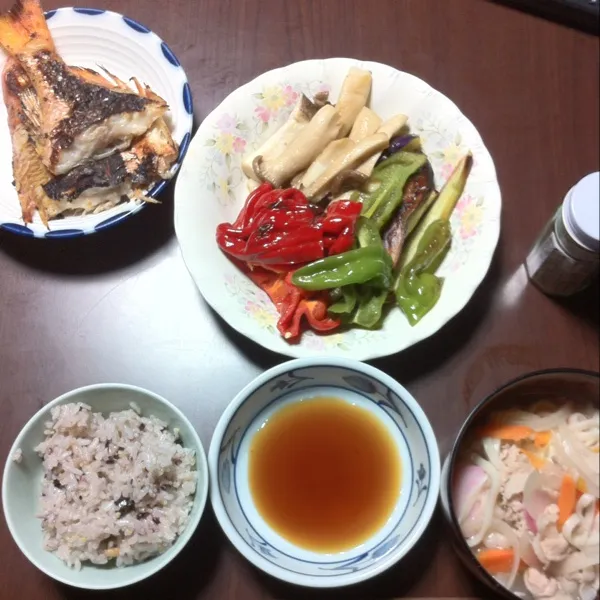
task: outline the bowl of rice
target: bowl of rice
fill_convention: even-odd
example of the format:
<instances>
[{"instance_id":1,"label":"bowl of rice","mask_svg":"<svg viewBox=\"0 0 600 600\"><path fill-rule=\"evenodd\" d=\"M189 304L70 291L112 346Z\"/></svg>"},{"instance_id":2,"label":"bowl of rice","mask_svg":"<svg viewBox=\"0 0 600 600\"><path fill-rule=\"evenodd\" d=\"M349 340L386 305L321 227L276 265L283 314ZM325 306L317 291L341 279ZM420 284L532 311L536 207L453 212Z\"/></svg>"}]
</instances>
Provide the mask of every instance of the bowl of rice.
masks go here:
<instances>
[{"instance_id":1,"label":"bowl of rice","mask_svg":"<svg viewBox=\"0 0 600 600\"><path fill-rule=\"evenodd\" d=\"M8 455L2 483L2 502L7 525L18 547L37 568L58 581L76 587L96 590L118 588L136 583L156 573L176 557L194 533L204 510L208 491L208 471L205 453L194 427L178 409L162 397L136 386L117 384L99 384L76 389L52 401L35 414L18 435Z\"/></svg>"}]
</instances>

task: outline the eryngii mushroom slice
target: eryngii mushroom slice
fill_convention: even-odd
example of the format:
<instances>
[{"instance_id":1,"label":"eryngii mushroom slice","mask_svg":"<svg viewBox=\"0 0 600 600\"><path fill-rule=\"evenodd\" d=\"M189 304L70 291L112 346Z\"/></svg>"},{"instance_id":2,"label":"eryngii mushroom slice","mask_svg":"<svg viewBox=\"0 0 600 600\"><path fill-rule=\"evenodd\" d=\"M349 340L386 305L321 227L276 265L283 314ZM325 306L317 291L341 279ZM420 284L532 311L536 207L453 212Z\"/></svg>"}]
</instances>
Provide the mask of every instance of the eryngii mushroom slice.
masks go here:
<instances>
[{"instance_id":1,"label":"eryngii mushroom slice","mask_svg":"<svg viewBox=\"0 0 600 600\"><path fill-rule=\"evenodd\" d=\"M326 195L335 179L347 171L351 171L368 157L386 148L390 140L385 133L376 133L368 137L357 143L348 140L352 146L349 150L341 153L332 161L324 172L313 182L305 188L301 188L308 199L315 201L319 201Z\"/></svg>"},{"instance_id":2,"label":"eryngii mushroom slice","mask_svg":"<svg viewBox=\"0 0 600 600\"><path fill-rule=\"evenodd\" d=\"M253 162L257 156L262 156L264 161L268 161L275 158L297 137L304 127L306 127L318 111L324 104L326 98L321 95L312 102L309 98L302 94L287 120L284 124L257 149L246 156L242 162L242 170L247 177L259 181L253 169Z\"/></svg>"},{"instance_id":3,"label":"eryngii mushroom slice","mask_svg":"<svg viewBox=\"0 0 600 600\"><path fill-rule=\"evenodd\" d=\"M330 142L327 146L317 157L303 174L300 180L296 178L292 179L292 186L300 189L307 188L319 178L335 160L351 151L356 144L348 138L342 138Z\"/></svg>"},{"instance_id":4,"label":"eryngii mushroom slice","mask_svg":"<svg viewBox=\"0 0 600 600\"><path fill-rule=\"evenodd\" d=\"M368 107L364 106L361 110L356 118L349 135L349 139L355 142L359 142L370 135L374 134L378 130L382 123L381 118L372 110Z\"/></svg>"},{"instance_id":5,"label":"eryngii mushroom slice","mask_svg":"<svg viewBox=\"0 0 600 600\"><path fill-rule=\"evenodd\" d=\"M377 131L379 133L383 133L388 137L388 145L391 138L399 133L399 132L406 124L408 117L402 114L398 114L383 122ZM383 150L376 153L371 156L357 168L357 171L369 178Z\"/></svg>"},{"instance_id":6,"label":"eryngii mushroom slice","mask_svg":"<svg viewBox=\"0 0 600 600\"><path fill-rule=\"evenodd\" d=\"M262 181L268 181L275 187L280 187L291 180L296 174L307 168L328 144L339 136L342 125L339 114L332 105L325 105L316 113L307 126L302 128L300 132L287 147L274 158L266 157L259 155L253 159L253 169L257 178Z\"/></svg>"},{"instance_id":7,"label":"eryngii mushroom slice","mask_svg":"<svg viewBox=\"0 0 600 600\"><path fill-rule=\"evenodd\" d=\"M346 137L352 128L356 119L360 112L366 105L370 94L372 82L372 76L370 72L356 67L351 67L342 85L336 108L342 120L342 128L338 137Z\"/></svg>"}]
</instances>

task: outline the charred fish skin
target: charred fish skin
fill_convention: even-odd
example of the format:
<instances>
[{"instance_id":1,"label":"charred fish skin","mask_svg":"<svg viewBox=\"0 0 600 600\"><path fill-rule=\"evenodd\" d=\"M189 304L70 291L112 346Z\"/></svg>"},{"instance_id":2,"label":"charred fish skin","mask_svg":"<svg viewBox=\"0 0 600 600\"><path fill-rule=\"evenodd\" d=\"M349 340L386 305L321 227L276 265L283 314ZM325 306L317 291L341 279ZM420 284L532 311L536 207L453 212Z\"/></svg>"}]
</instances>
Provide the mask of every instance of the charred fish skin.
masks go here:
<instances>
[{"instance_id":1,"label":"charred fish skin","mask_svg":"<svg viewBox=\"0 0 600 600\"><path fill-rule=\"evenodd\" d=\"M56 52L39 0L19 0L8 13L0 14L0 46L23 66L35 90L40 106L39 122L34 137L36 148L47 168L54 174L63 174L90 158L100 158L129 146L133 139L144 134L156 120L164 115L168 108L164 100L148 90L144 95L125 86L116 85L84 69L70 69Z\"/></svg>"},{"instance_id":2,"label":"charred fish skin","mask_svg":"<svg viewBox=\"0 0 600 600\"><path fill-rule=\"evenodd\" d=\"M66 174L57 176L43 186L45 192L51 199L59 201L72 201L91 189L114 189L127 182L134 188L145 188L161 179L168 179L172 176L171 167L178 157L178 146L172 139L165 122L161 118L153 127L128 150L117 154L113 154L101 159L86 162L76 167Z\"/></svg>"},{"instance_id":3,"label":"charred fish skin","mask_svg":"<svg viewBox=\"0 0 600 600\"><path fill-rule=\"evenodd\" d=\"M36 210L39 212L42 222L46 224L48 219L44 204L47 199L43 187L52 177L42 162L30 140L30 132L32 124L24 109L24 103L29 91L30 82L22 68L15 59L9 58L2 75L2 82L3 94L8 116L8 124L12 145L12 163L14 184L21 207L22 216L24 223L31 223Z\"/></svg>"},{"instance_id":4,"label":"charred fish skin","mask_svg":"<svg viewBox=\"0 0 600 600\"><path fill-rule=\"evenodd\" d=\"M61 151L71 146L78 135L112 116L124 113L142 112L152 101L132 93L124 93L86 82L72 73L62 60L58 60L49 51L42 51L26 60L25 64L39 72L53 96L71 107L69 116L61 120L50 133L52 151L50 158L51 164L56 164ZM48 98L42 98L42 103L48 102Z\"/></svg>"}]
</instances>

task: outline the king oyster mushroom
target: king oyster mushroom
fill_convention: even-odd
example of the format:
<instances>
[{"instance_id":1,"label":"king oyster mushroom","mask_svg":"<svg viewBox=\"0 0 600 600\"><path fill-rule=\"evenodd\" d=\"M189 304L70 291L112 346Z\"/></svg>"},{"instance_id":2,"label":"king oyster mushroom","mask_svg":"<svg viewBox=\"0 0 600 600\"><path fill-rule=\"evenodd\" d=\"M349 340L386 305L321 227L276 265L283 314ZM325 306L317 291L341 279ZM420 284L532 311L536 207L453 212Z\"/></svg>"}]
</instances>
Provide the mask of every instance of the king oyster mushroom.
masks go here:
<instances>
[{"instance_id":1,"label":"king oyster mushroom","mask_svg":"<svg viewBox=\"0 0 600 600\"><path fill-rule=\"evenodd\" d=\"M349 135L349 139L355 142L358 142L367 137L377 132L382 123L381 118L371 109L365 106L361 110L356 118Z\"/></svg>"},{"instance_id":2,"label":"king oyster mushroom","mask_svg":"<svg viewBox=\"0 0 600 600\"><path fill-rule=\"evenodd\" d=\"M268 162L275 159L300 133L304 127L306 127L321 107L327 102L328 96L328 92L323 92L316 95L313 102L303 93L285 123L256 150L247 155L242 162L242 170L247 177L254 180L259 181L253 169L253 162L257 156L262 156L264 161Z\"/></svg>"},{"instance_id":3,"label":"king oyster mushroom","mask_svg":"<svg viewBox=\"0 0 600 600\"><path fill-rule=\"evenodd\" d=\"M343 137L347 136L354 124L360 112L366 105L370 94L372 82L372 76L370 72L356 67L351 67L342 85L338 101L336 105L336 109L340 115L342 126L338 137Z\"/></svg>"},{"instance_id":4,"label":"king oyster mushroom","mask_svg":"<svg viewBox=\"0 0 600 600\"><path fill-rule=\"evenodd\" d=\"M389 142L393 136L397 134L405 125L407 121L407 115L399 114L392 117L381 124L377 131L379 133L385 133ZM371 156L357 168L358 171L368 177L370 176L383 150L381 150Z\"/></svg>"},{"instance_id":5,"label":"king oyster mushroom","mask_svg":"<svg viewBox=\"0 0 600 600\"><path fill-rule=\"evenodd\" d=\"M339 137L342 125L339 113L332 105L326 104L321 108L285 149L279 149L277 157L258 155L253 159L252 164L255 177L262 181L268 181L275 187L279 187L288 182L298 173L307 168L312 162L329 143Z\"/></svg>"},{"instance_id":6,"label":"king oyster mushroom","mask_svg":"<svg viewBox=\"0 0 600 600\"><path fill-rule=\"evenodd\" d=\"M350 171L374 154L381 151L389 145L389 139L385 133L376 133L356 143L348 138L336 141L346 143L340 144L329 163L320 175L306 186L302 184L300 188L309 200L319 201L330 191L332 182L346 171Z\"/></svg>"}]
</instances>

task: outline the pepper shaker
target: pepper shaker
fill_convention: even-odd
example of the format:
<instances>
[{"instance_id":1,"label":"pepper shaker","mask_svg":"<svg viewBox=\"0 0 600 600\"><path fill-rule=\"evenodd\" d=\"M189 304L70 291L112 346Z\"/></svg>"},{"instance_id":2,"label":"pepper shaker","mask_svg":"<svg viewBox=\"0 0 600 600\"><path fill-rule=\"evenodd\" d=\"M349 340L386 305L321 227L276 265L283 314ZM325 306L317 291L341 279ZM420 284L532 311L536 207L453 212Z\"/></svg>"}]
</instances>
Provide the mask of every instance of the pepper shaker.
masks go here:
<instances>
[{"instance_id":1,"label":"pepper shaker","mask_svg":"<svg viewBox=\"0 0 600 600\"><path fill-rule=\"evenodd\" d=\"M556 296L569 296L587 287L598 272L600 247L600 173L596 172L586 176L575 185L567 194L562 204L548 223L534 244L525 261L525 267L531 282L546 294Z\"/></svg>"}]
</instances>

